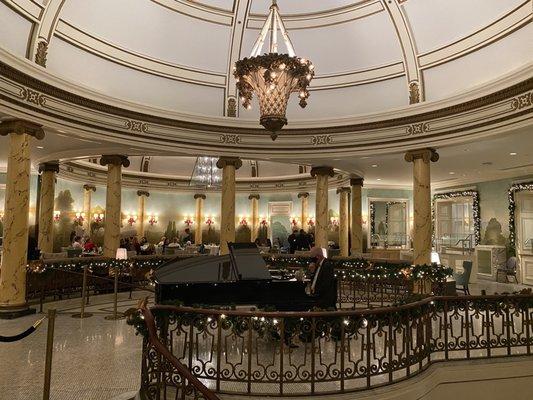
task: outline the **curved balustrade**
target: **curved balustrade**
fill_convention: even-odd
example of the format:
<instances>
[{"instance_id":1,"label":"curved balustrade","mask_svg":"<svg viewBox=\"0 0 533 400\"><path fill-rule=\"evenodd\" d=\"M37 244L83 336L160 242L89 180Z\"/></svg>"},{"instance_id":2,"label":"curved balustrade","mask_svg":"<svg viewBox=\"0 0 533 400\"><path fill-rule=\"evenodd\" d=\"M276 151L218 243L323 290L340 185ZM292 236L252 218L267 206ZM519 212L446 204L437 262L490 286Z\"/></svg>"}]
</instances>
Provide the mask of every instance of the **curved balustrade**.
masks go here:
<instances>
[{"instance_id":1,"label":"curved balustrade","mask_svg":"<svg viewBox=\"0 0 533 400\"><path fill-rule=\"evenodd\" d=\"M533 342L533 294L518 295L469 296L453 297L438 296L396 307L328 312L272 312L202 309L159 305L151 308L156 320L144 342L142 366L142 391L145 399L174 399L181 381L179 374L164 367L160 352L153 346L154 336L207 387L218 393L260 395L304 395L338 393L363 390L404 380L423 371L431 364L438 361L522 355L530 355Z\"/></svg>"}]
</instances>

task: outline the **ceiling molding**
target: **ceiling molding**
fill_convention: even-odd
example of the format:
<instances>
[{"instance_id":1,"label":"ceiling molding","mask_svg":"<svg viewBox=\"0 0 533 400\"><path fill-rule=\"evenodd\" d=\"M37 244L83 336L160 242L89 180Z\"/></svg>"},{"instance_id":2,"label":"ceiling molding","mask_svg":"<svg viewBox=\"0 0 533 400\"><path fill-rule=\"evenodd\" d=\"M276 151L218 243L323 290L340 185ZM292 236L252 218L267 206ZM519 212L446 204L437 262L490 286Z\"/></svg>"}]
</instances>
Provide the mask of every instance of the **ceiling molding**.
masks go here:
<instances>
[{"instance_id":1,"label":"ceiling molding","mask_svg":"<svg viewBox=\"0 0 533 400\"><path fill-rule=\"evenodd\" d=\"M256 177L236 178L236 191L240 193L283 192L293 193L299 191L315 192L316 181L309 173L299 175L290 175L279 177ZM196 192L200 189L209 192L220 192L221 189L190 186L190 176L178 176L131 171L123 169L122 176L122 185L127 188L156 190L163 191L175 191ZM94 184L105 186L107 181L107 168L84 161L70 161L60 164L60 170L58 177L72 181L87 184ZM330 189L349 185L350 175L339 171L335 171L335 176L329 181Z\"/></svg>"},{"instance_id":2,"label":"ceiling molding","mask_svg":"<svg viewBox=\"0 0 533 400\"><path fill-rule=\"evenodd\" d=\"M533 12L532 5L530 0L526 0L524 3L492 23L473 33L452 43L431 51L418 55L418 57L421 69L428 69L453 60L471 53L496 41L521 28L529 23L533 20Z\"/></svg>"},{"instance_id":3,"label":"ceiling molding","mask_svg":"<svg viewBox=\"0 0 533 400\"><path fill-rule=\"evenodd\" d=\"M58 24L55 35L68 43L97 56L127 67L154 75L160 76L171 79L202 85L223 88L226 86L226 74L209 71L204 71L197 69L170 63L128 50L98 37L85 33L78 28L62 20Z\"/></svg>"},{"instance_id":4,"label":"ceiling molding","mask_svg":"<svg viewBox=\"0 0 533 400\"><path fill-rule=\"evenodd\" d=\"M28 43L27 55L30 60L36 60L36 55L39 43L44 41L45 45L45 56L56 27L60 13L65 2L65 0L49 0L44 5L42 15L32 31L30 42ZM43 62L43 67L46 67Z\"/></svg>"},{"instance_id":5,"label":"ceiling molding","mask_svg":"<svg viewBox=\"0 0 533 400\"><path fill-rule=\"evenodd\" d=\"M14 56L13 61L19 64L16 69L0 61L0 97L3 101L0 107L6 114L26 118L45 125L98 140L146 149L164 154L189 152L193 154L241 156L251 158L275 157L294 160L294 149L299 148L298 156L304 159L314 159L334 154L340 156L376 154L399 152L423 146L434 147L456 144L506 132L520 127L531 126L533 122L533 91L532 64L496 81L445 101L426 103L374 115L334 121L322 120L293 123L294 128L284 130L276 142L271 141L268 134L254 123L233 118L186 116L123 102L108 97L105 103L78 94L87 90L73 85L67 90L53 86L38 79L51 77L46 71ZM35 78L23 73L25 69L32 70ZM99 95L102 100L107 97Z\"/></svg>"},{"instance_id":6,"label":"ceiling molding","mask_svg":"<svg viewBox=\"0 0 533 400\"><path fill-rule=\"evenodd\" d=\"M236 62L241 58L242 44L244 35L245 27L247 23L252 0L234 0L234 23L232 27L230 49L228 59L227 78L224 105L224 115L227 116L227 106L229 98L231 97L238 98L237 94L236 81L233 75L233 68ZM238 101L235 110L236 118L239 114Z\"/></svg>"},{"instance_id":7,"label":"ceiling molding","mask_svg":"<svg viewBox=\"0 0 533 400\"><path fill-rule=\"evenodd\" d=\"M308 29L323 27L341 24L349 22L375 14L384 11L383 5L380 0L375 0L371 1L367 1L360 2L344 7L323 11L317 13L295 14L283 14L282 17L287 29L287 30ZM266 14L251 14L246 27L249 29L260 30L267 16Z\"/></svg>"},{"instance_id":8,"label":"ceiling molding","mask_svg":"<svg viewBox=\"0 0 533 400\"><path fill-rule=\"evenodd\" d=\"M407 80L407 93L410 93L410 104L418 103L424 100L424 89L421 77L420 68L418 62L416 46L413 34L403 10L398 3L399 0L381 0L385 8L386 8L397 33L398 39L402 50Z\"/></svg>"},{"instance_id":9,"label":"ceiling molding","mask_svg":"<svg viewBox=\"0 0 533 400\"><path fill-rule=\"evenodd\" d=\"M0 0L4 4L14 10L22 16L34 22L38 22L41 18L42 13L44 7L40 4L35 1L29 0Z\"/></svg>"},{"instance_id":10,"label":"ceiling molding","mask_svg":"<svg viewBox=\"0 0 533 400\"><path fill-rule=\"evenodd\" d=\"M167 9L175 11L183 15L185 15L205 21L227 26L231 26L233 23L232 11L224 10L195 2L183 0L149 0Z\"/></svg>"}]
</instances>

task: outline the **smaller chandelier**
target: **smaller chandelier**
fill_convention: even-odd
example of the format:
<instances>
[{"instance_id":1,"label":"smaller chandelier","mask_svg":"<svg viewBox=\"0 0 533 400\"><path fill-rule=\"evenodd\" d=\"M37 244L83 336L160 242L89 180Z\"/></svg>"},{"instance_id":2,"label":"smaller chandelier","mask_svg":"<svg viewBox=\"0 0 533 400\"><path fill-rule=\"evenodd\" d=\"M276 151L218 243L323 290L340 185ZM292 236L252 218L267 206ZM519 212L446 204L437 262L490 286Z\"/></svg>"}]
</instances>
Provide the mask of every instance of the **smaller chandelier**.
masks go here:
<instances>
[{"instance_id":1,"label":"smaller chandelier","mask_svg":"<svg viewBox=\"0 0 533 400\"><path fill-rule=\"evenodd\" d=\"M302 108L306 107L309 95L308 86L314 76L314 65L308 60L297 57L282 20L275 0L273 1L269 14L253 47L250 58L245 58L236 62L234 69L234 76L237 82L237 87L242 104L246 109L250 109L254 91L259 99L260 115L260 124L271 133L272 140L277 139L277 133L287 122L286 113L287 103L292 92L298 92L300 100L299 104ZM287 49L288 54L278 54L278 44L277 39L279 29ZM268 33L270 33L270 53L260 55L264 43Z\"/></svg>"}]
</instances>

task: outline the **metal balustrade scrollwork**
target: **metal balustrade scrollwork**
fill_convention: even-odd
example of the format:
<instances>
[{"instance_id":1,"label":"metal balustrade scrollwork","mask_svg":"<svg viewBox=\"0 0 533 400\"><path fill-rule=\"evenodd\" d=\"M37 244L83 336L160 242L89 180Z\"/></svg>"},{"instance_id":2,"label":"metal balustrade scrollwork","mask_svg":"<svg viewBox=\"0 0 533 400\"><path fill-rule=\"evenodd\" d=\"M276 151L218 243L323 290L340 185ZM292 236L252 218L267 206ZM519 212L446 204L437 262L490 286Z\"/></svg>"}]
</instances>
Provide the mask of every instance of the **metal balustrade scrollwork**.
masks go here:
<instances>
[{"instance_id":1,"label":"metal balustrade scrollwork","mask_svg":"<svg viewBox=\"0 0 533 400\"><path fill-rule=\"evenodd\" d=\"M466 296L436 296L399 306L354 310L294 312L270 312L193 308L158 305L150 309L155 319L146 322L149 328L144 339L142 366L142 390L144 398L151 400L189 398L187 393L180 391L184 373L171 368L161 358L169 359L153 343L157 339L170 354L209 389L217 393L284 396L340 393L364 390L404 380L423 371L434 362L440 361L524 355L530 355L533 344L533 294Z\"/></svg>"}]
</instances>

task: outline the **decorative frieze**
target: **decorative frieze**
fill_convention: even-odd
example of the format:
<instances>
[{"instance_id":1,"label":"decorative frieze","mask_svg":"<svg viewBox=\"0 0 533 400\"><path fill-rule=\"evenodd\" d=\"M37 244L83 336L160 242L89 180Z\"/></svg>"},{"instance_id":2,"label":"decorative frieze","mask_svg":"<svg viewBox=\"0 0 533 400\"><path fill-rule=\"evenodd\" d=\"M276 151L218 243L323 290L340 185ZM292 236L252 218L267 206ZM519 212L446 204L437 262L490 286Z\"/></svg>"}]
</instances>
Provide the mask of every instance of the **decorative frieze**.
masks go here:
<instances>
[{"instance_id":1,"label":"decorative frieze","mask_svg":"<svg viewBox=\"0 0 533 400\"><path fill-rule=\"evenodd\" d=\"M29 103L31 103L40 106L44 106L46 103L46 97L40 93L36 91L30 89L24 88L22 91L22 98Z\"/></svg>"},{"instance_id":2,"label":"decorative frieze","mask_svg":"<svg viewBox=\"0 0 533 400\"><path fill-rule=\"evenodd\" d=\"M333 139L331 135L316 135L311 137L311 144L315 146L323 145L327 145L333 143Z\"/></svg>"},{"instance_id":3,"label":"decorative frieze","mask_svg":"<svg viewBox=\"0 0 533 400\"><path fill-rule=\"evenodd\" d=\"M237 144L241 143L241 139L239 135L233 134L221 134L220 137L220 141L221 143L230 144Z\"/></svg>"},{"instance_id":4,"label":"decorative frieze","mask_svg":"<svg viewBox=\"0 0 533 400\"><path fill-rule=\"evenodd\" d=\"M407 127L406 130L407 135L411 136L412 135L416 135L425 133L429 131L429 124L426 122L423 122L419 123L413 124Z\"/></svg>"},{"instance_id":5,"label":"decorative frieze","mask_svg":"<svg viewBox=\"0 0 533 400\"><path fill-rule=\"evenodd\" d=\"M126 130L127 129L135 132L146 133L148 132L148 126L147 124L140 121L132 120L127 120L125 123Z\"/></svg>"},{"instance_id":6,"label":"decorative frieze","mask_svg":"<svg viewBox=\"0 0 533 400\"><path fill-rule=\"evenodd\" d=\"M516 110L520 110L520 109L529 107L533 105L533 92L529 92L512 99L511 103L511 107L513 111Z\"/></svg>"}]
</instances>

